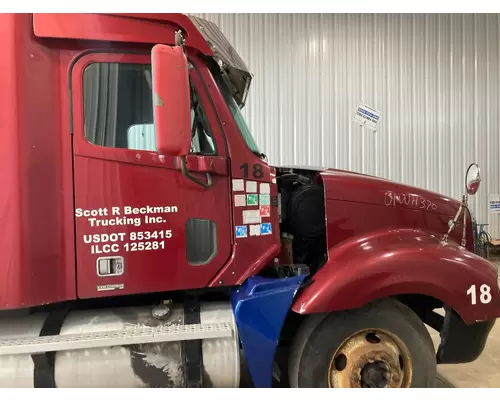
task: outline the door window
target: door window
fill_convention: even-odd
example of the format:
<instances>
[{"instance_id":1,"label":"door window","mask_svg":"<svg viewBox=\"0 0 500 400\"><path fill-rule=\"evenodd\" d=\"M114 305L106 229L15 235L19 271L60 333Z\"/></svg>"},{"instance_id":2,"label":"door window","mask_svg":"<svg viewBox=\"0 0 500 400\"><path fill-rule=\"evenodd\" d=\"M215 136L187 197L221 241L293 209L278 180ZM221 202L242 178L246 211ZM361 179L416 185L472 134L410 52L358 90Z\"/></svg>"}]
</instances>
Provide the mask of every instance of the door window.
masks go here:
<instances>
[{"instance_id":1,"label":"door window","mask_svg":"<svg viewBox=\"0 0 500 400\"><path fill-rule=\"evenodd\" d=\"M83 76L84 116L85 137L90 143L101 146L149 151L156 151L155 132L153 113L151 68L151 64L117 63L92 63L85 68ZM195 89L191 86L191 123L192 139L191 154L208 155L216 155L215 143L204 112L199 101Z\"/></svg>"}]
</instances>

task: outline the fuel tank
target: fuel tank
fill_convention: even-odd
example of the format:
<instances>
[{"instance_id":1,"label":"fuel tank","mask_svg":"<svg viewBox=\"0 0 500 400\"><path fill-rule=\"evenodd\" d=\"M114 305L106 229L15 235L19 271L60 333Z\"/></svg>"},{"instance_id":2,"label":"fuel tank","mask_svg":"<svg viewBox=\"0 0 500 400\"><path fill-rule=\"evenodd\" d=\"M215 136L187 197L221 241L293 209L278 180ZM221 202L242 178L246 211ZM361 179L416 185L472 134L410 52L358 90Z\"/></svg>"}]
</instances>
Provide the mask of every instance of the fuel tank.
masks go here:
<instances>
[{"instance_id":1,"label":"fuel tank","mask_svg":"<svg viewBox=\"0 0 500 400\"><path fill-rule=\"evenodd\" d=\"M61 388L94 388L185 387L183 342L156 343L62 351L55 353L53 375L55 386ZM184 309L181 305L171 306L167 316L153 316L152 307L128 307L109 309L77 311L68 314L61 329L60 335L71 334L90 334L94 332L113 331L141 326L156 327L163 325L184 325ZM204 386L213 387L234 388L239 386L240 376L240 356L238 334L231 337L202 340L202 350ZM0 387L17 387L28 388L35 387L35 376L41 371L36 371L32 355L28 354L0 355ZM48 316L46 313L11 317L1 317L0 322L0 340L27 338L37 338ZM200 303L200 323L230 322L236 332L232 309L229 302Z\"/></svg>"}]
</instances>

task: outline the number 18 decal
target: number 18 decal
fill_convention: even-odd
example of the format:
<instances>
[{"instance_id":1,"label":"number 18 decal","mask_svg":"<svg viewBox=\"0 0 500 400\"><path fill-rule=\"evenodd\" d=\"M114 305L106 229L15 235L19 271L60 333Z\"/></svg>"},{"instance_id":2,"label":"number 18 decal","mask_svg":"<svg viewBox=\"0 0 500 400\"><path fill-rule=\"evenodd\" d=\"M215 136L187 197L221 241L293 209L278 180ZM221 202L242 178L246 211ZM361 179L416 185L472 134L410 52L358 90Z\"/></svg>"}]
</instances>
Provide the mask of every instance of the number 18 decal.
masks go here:
<instances>
[{"instance_id":1,"label":"number 18 decal","mask_svg":"<svg viewBox=\"0 0 500 400\"><path fill-rule=\"evenodd\" d=\"M479 299L482 304L487 304L491 302L492 298L492 296L490 292L491 290L490 286L486 285L487 284L482 284L479 289L480 293ZM468 289L466 293L471 297L471 304L474 305L477 303L476 296L477 296L476 285L471 285L469 289Z\"/></svg>"}]
</instances>

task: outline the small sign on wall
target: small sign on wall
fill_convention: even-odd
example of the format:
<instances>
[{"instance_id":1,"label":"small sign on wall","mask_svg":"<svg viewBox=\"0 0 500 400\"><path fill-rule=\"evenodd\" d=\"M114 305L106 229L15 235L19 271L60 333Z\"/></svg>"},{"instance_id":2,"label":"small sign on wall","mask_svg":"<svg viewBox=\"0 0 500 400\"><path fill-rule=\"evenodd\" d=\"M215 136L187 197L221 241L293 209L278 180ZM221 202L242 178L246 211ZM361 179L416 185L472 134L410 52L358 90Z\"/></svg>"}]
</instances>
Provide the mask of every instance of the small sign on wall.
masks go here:
<instances>
[{"instance_id":1,"label":"small sign on wall","mask_svg":"<svg viewBox=\"0 0 500 400\"><path fill-rule=\"evenodd\" d=\"M489 197L489 210L490 214L500 214L500 194L490 194Z\"/></svg>"},{"instance_id":2,"label":"small sign on wall","mask_svg":"<svg viewBox=\"0 0 500 400\"><path fill-rule=\"evenodd\" d=\"M378 111L361 103L358 103L357 108L355 114L352 121L366 128L367 128L374 132L378 131L377 130L379 121L382 113Z\"/></svg>"}]
</instances>

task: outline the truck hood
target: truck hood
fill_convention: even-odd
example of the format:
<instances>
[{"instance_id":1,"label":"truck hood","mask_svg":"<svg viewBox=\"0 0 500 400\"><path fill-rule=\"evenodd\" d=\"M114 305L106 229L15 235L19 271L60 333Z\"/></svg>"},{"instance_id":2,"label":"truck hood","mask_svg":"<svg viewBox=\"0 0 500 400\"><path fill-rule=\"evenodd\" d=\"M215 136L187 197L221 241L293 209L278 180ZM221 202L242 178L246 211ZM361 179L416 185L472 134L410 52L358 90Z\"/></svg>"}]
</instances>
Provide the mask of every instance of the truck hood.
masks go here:
<instances>
[{"instance_id":1,"label":"truck hood","mask_svg":"<svg viewBox=\"0 0 500 400\"><path fill-rule=\"evenodd\" d=\"M320 173L324 183L325 191L325 197L329 199L371 204L400 209L410 209L436 213L451 216L455 214L460 206L459 201L434 192L418 188L371 176L346 171L331 169L323 169Z\"/></svg>"},{"instance_id":2,"label":"truck hood","mask_svg":"<svg viewBox=\"0 0 500 400\"><path fill-rule=\"evenodd\" d=\"M461 204L458 200L427 190L368 175L342 170L326 168L299 167L303 169L318 171L323 181L326 199L369 204L402 209L417 210L450 216L454 216ZM298 167L279 167L295 169Z\"/></svg>"}]
</instances>

